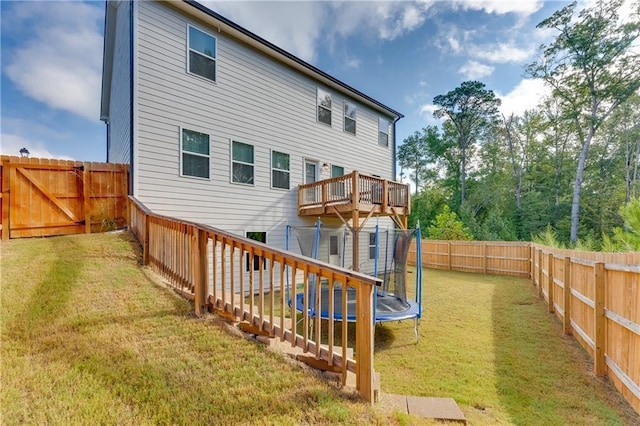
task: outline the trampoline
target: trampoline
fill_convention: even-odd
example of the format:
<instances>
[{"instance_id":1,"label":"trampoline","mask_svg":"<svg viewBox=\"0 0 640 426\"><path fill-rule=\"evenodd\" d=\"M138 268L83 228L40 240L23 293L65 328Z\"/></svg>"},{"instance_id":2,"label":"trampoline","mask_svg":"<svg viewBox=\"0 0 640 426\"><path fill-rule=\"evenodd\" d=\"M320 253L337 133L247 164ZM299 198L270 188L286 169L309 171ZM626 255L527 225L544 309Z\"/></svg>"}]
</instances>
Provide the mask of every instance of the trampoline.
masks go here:
<instances>
[{"instance_id":1,"label":"trampoline","mask_svg":"<svg viewBox=\"0 0 640 426\"><path fill-rule=\"evenodd\" d=\"M406 267L409 248L413 238L420 242L420 228L407 230L397 229L388 229L381 231L378 226L369 232L368 246L364 248L349 246L346 228L333 228L323 227L319 219L315 226L299 227L287 226L286 244L288 249L291 234L295 235L303 255L336 264L345 268L345 253L350 250L368 250L372 258L372 264L358 265L364 267L362 272L382 279L382 285L375 287L374 298L374 322L379 323L393 321L414 320L414 332L418 340L418 327L422 312L422 275L421 268L416 268L415 277L415 300L407 299L407 271ZM311 318L329 319L330 288L326 279L316 283L315 275L309 279L308 294L295 292L295 305L290 297L290 281L287 277L287 297L290 308L292 304L298 312L304 312L305 306L304 300L307 295L307 311ZM336 283L333 288L334 311L333 320L353 322L356 320L356 289L348 286L345 291L341 285ZM421 253L420 244L416 244L416 262L420 265ZM343 313L343 296L347 299L347 311ZM335 246L341 240L341 253ZM319 295L319 303L315 302Z\"/></svg>"}]
</instances>

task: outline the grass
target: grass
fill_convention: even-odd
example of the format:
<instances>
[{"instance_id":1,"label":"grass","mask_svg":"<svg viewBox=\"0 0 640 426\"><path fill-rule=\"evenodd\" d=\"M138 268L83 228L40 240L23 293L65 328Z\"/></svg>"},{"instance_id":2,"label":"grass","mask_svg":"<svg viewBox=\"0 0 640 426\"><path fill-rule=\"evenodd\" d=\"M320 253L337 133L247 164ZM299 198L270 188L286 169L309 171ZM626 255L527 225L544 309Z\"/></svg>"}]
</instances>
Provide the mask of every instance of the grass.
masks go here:
<instances>
[{"instance_id":1,"label":"grass","mask_svg":"<svg viewBox=\"0 0 640 426\"><path fill-rule=\"evenodd\" d=\"M399 418L389 417L352 398L346 397L330 384L252 342L231 336L210 318L198 319L192 316L190 304L146 279L136 260L137 253L127 233L16 240L2 243L0 328L2 335L0 404L2 411L1 424L262 424L397 423Z\"/></svg>"},{"instance_id":2,"label":"grass","mask_svg":"<svg viewBox=\"0 0 640 426\"><path fill-rule=\"evenodd\" d=\"M148 280L138 265L136 248L126 233L17 240L2 243L0 328L2 340L1 354L0 424L75 424L79 423L158 424L212 423L219 424L286 424L421 423L406 415L388 415L347 397L327 383L252 342L228 335L224 328L210 318L196 319L189 304ZM424 315L420 328L420 342L415 344L412 322L377 325L375 367L381 373L383 392L424 396L454 397L472 424L640 424L640 419L607 381L593 377L590 358L572 338L563 336L560 324L545 309L527 281L514 278L425 270Z\"/></svg>"},{"instance_id":3,"label":"grass","mask_svg":"<svg viewBox=\"0 0 640 426\"><path fill-rule=\"evenodd\" d=\"M640 418L608 381L594 377L588 354L571 338L563 335L560 322L546 312L546 304L537 298L529 281L512 277L490 276L424 269L423 306L424 315L420 327L420 341L416 345L411 322L377 325L375 365L382 378L382 387L385 392L423 396L453 397L472 424L550 424L591 424L595 425L640 424Z\"/></svg>"}]
</instances>

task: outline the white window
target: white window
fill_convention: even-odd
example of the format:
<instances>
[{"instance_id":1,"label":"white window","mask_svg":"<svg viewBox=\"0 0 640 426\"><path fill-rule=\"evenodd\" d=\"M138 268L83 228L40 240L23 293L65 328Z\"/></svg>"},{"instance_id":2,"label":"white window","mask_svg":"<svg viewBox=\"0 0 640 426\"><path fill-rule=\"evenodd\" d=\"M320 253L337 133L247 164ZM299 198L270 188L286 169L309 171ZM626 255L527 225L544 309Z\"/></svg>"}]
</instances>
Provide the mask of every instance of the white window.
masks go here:
<instances>
[{"instance_id":1,"label":"white window","mask_svg":"<svg viewBox=\"0 0 640 426\"><path fill-rule=\"evenodd\" d=\"M248 271L252 270L255 271L260 271L260 258L257 254L253 256L253 265L251 265L249 254L247 252L245 259L246 265L245 270ZM265 232L246 232L246 237L249 239L261 242L266 244L267 240L266 241L267 233ZM262 260L262 268L267 270L267 262L264 257Z\"/></svg>"},{"instance_id":2,"label":"white window","mask_svg":"<svg viewBox=\"0 0 640 426\"><path fill-rule=\"evenodd\" d=\"M180 145L181 149L181 175L209 179L210 177L210 135L182 128Z\"/></svg>"},{"instance_id":3,"label":"white window","mask_svg":"<svg viewBox=\"0 0 640 426\"><path fill-rule=\"evenodd\" d=\"M236 141L232 141L232 182L253 185L254 183L254 146Z\"/></svg>"},{"instance_id":4,"label":"white window","mask_svg":"<svg viewBox=\"0 0 640 426\"><path fill-rule=\"evenodd\" d=\"M369 233L369 259L375 259L376 255L376 233Z\"/></svg>"},{"instance_id":5,"label":"white window","mask_svg":"<svg viewBox=\"0 0 640 426\"><path fill-rule=\"evenodd\" d=\"M188 51L187 60L189 73L195 74L212 81L216 82L216 46L217 48L216 38L211 35L192 26L188 25Z\"/></svg>"},{"instance_id":6,"label":"white window","mask_svg":"<svg viewBox=\"0 0 640 426\"><path fill-rule=\"evenodd\" d=\"M290 189L290 158L289 154L287 154L275 151L272 151L272 162L271 166L272 172L272 188Z\"/></svg>"},{"instance_id":7,"label":"white window","mask_svg":"<svg viewBox=\"0 0 640 426\"><path fill-rule=\"evenodd\" d=\"M331 126L331 117L332 99L331 94L319 88L317 90L317 117L318 121Z\"/></svg>"},{"instance_id":8,"label":"white window","mask_svg":"<svg viewBox=\"0 0 640 426\"><path fill-rule=\"evenodd\" d=\"M379 120L379 145L386 146L388 146L389 142L389 127L390 123L388 119L380 117Z\"/></svg>"},{"instance_id":9,"label":"white window","mask_svg":"<svg viewBox=\"0 0 640 426\"><path fill-rule=\"evenodd\" d=\"M356 135L356 105L346 101L344 103L344 131Z\"/></svg>"},{"instance_id":10,"label":"white window","mask_svg":"<svg viewBox=\"0 0 640 426\"><path fill-rule=\"evenodd\" d=\"M333 197L341 198L345 197L345 181L339 181L337 182L332 182L330 185L330 195ZM344 167L333 165L331 167L331 178L339 177L344 175Z\"/></svg>"}]
</instances>

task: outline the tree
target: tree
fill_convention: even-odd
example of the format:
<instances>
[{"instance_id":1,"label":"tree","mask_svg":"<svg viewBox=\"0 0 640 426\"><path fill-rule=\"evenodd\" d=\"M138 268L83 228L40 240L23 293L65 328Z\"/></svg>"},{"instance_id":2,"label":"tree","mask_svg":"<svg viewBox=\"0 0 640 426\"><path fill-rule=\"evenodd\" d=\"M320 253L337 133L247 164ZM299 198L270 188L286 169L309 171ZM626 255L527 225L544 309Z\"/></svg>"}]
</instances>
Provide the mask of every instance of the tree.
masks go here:
<instances>
[{"instance_id":1,"label":"tree","mask_svg":"<svg viewBox=\"0 0 640 426\"><path fill-rule=\"evenodd\" d=\"M472 240L473 238L469 229L465 227L462 221L458 217L455 212L451 211L448 205L444 205L442 213L438 214L428 229L428 239L447 240Z\"/></svg>"},{"instance_id":2,"label":"tree","mask_svg":"<svg viewBox=\"0 0 640 426\"><path fill-rule=\"evenodd\" d=\"M594 7L585 9L575 16L576 2L571 3L537 25L538 28L553 29L558 32L554 42L540 46L541 58L525 67L527 74L535 78L541 78L553 89L552 96L560 100L564 118L573 122L581 145L573 189L570 238L573 243L577 241L580 212L580 202L585 164L591 143L600 126L614 110L640 87L640 56L630 48L640 34L640 22L636 20L624 23L618 18L618 12L623 0L598 0ZM640 8L640 4L636 3L636 16Z\"/></svg>"},{"instance_id":3,"label":"tree","mask_svg":"<svg viewBox=\"0 0 640 426\"><path fill-rule=\"evenodd\" d=\"M420 182L426 180L428 175L428 165L434 161L433 149L438 147L439 141L439 132L437 126L428 126L422 129L422 133L417 131L412 135L403 140L403 144L399 147L398 154L398 162L402 170L407 169L412 171L410 177L415 181L415 194L418 194L420 187Z\"/></svg>"},{"instance_id":4,"label":"tree","mask_svg":"<svg viewBox=\"0 0 640 426\"><path fill-rule=\"evenodd\" d=\"M444 95L437 95L432 102L439 107L433 114L436 118L444 118L452 123L456 133L461 156L461 204L463 204L466 196L466 183L467 151L470 146L487 126L495 121L501 101L497 98L492 90L485 89L485 84L477 81L465 81L457 88Z\"/></svg>"}]
</instances>

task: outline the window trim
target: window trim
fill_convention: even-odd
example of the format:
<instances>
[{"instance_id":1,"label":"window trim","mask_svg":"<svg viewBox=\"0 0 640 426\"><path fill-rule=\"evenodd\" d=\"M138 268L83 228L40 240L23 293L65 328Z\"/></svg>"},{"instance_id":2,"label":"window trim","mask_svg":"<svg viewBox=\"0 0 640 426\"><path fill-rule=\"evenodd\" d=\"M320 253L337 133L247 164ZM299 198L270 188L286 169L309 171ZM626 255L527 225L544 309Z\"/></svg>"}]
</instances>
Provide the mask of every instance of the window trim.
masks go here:
<instances>
[{"instance_id":1,"label":"window trim","mask_svg":"<svg viewBox=\"0 0 640 426\"><path fill-rule=\"evenodd\" d=\"M391 124L391 120L387 118L383 117L379 117L378 124L378 145L381 146L388 147L389 145L389 128ZM386 144L384 144L380 143L380 135L381 133L385 134L387 139ZM381 126L383 119L387 124L386 128L384 132L381 130Z\"/></svg>"},{"instance_id":2,"label":"window trim","mask_svg":"<svg viewBox=\"0 0 640 426\"><path fill-rule=\"evenodd\" d=\"M286 191L291 191L291 154L280 151L271 148L270 153L270 169L271 189ZM274 152L287 155L289 158L289 170L279 169L273 167L273 156ZM273 173L274 171L287 172L289 176L289 187L287 188L275 187L274 184Z\"/></svg>"},{"instance_id":3,"label":"window trim","mask_svg":"<svg viewBox=\"0 0 640 426\"><path fill-rule=\"evenodd\" d=\"M254 253L253 261L250 260L250 255L248 252L244 254L245 260L245 272L259 273L260 271L259 262L260 264L260 257ZM244 236L245 238L265 244L267 244L268 231L248 231L244 230ZM264 238L264 242L252 238L248 235L253 233L258 233L263 234ZM262 259L262 270L268 270L268 265L269 263L264 256ZM256 263L258 263L258 267L256 269ZM250 264L253 263L253 265Z\"/></svg>"},{"instance_id":4,"label":"window trim","mask_svg":"<svg viewBox=\"0 0 640 426\"><path fill-rule=\"evenodd\" d=\"M344 100L343 109L343 132L356 136L357 134L357 105L354 103L347 100ZM354 107L355 111L355 116L356 117L352 118L347 115L347 105L352 106ZM354 123L354 129L353 133L347 130L346 126L347 120L352 120Z\"/></svg>"},{"instance_id":5,"label":"window trim","mask_svg":"<svg viewBox=\"0 0 640 426\"><path fill-rule=\"evenodd\" d=\"M230 183L237 185L250 186L255 186L255 145L239 141L232 138L230 141ZM252 166L253 170L253 178L251 183L238 182L234 181L233 172L233 166L235 162L239 164ZM253 148L253 152L254 162L252 163L248 163L241 161L233 159L233 150L234 142L241 144L250 146Z\"/></svg>"},{"instance_id":6,"label":"window trim","mask_svg":"<svg viewBox=\"0 0 640 426\"><path fill-rule=\"evenodd\" d=\"M212 172L211 167L211 134L208 133L190 129L183 126L179 126L179 149L180 177L190 178L195 179L202 180L211 181L211 176ZM189 151L185 151L183 148L183 130L185 130L207 135L208 139L209 149L209 155L206 155ZM208 177L204 177L189 175L184 174L183 154L185 153L191 155L208 158L209 170Z\"/></svg>"},{"instance_id":7,"label":"window trim","mask_svg":"<svg viewBox=\"0 0 640 426\"><path fill-rule=\"evenodd\" d=\"M321 124L327 126L332 127L333 119L332 108L333 110L333 95L329 92L317 86L316 97L316 121ZM321 91L327 94L330 98L331 104L331 109L324 106L320 106L319 97ZM330 118L330 122L326 123L320 120L319 107L329 112Z\"/></svg>"},{"instance_id":8,"label":"window trim","mask_svg":"<svg viewBox=\"0 0 640 426\"><path fill-rule=\"evenodd\" d=\"M187 31L186 54L186 70L187 74L194 76L210 83L217 83L218 71L217 57L218 53L218 42L217 38L213 34L198 27L194 25L187 23ZM213 38L214 39L216 52L215 53L215 57L211 57L190 47L190 28L194 28L194 29L203 33ZM215 65L214 76L213 80L201 75L190 71L190 53L191 51L204 57L213 60Z\"/></svg>"},{"instance_id":9,"label":"window trim","mask_svg":"<svg viewBox=\"0 0 640 426\"><path fill-rule=\"evenodd\" d=\"M303 184L314 183L319 181L320 179L320 173L319 171L320 165L319 161L311 158L305 157L303 157L303 165L302 174ZM306 167L307 163L312 164L315 166L315 180L312 182L307 182Z\"/></svg>"},{"instance_id":10,"label":"window trim","mask_svg":"<svg viewBox=\"0 0 640 426\"><path fill-rule=\"evenodd\" d=\"M368 246L369 256L369 260L375 260L375 255L377 244L377 234L374 232L369 232L369 242ZM372 235L374 238L374 242L372 245L371 240ZM371 256L372 252L372 248L373 250L374 257Z\"/></svg>"}]
</instances>

